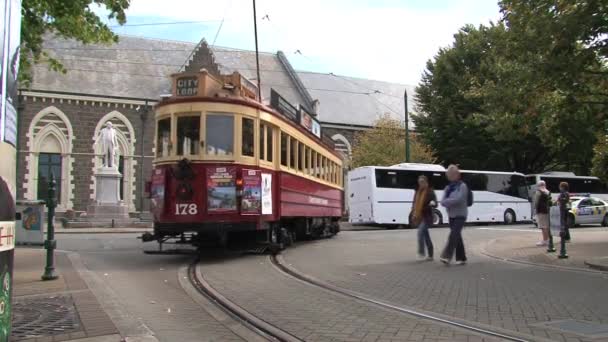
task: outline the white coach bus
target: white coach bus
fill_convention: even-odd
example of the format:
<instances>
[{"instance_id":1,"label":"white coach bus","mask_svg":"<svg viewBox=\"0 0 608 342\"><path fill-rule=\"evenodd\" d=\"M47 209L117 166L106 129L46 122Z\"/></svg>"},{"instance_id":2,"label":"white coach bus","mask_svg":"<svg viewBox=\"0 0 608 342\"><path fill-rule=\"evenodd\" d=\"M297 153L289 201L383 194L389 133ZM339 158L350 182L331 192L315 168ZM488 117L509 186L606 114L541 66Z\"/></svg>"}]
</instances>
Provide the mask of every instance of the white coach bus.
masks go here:
<instances>
[{"instance_id":1,"label":"white coach bus","mask_svg":"<svg viewBox=\"0 0 608 342\"><path fill-rule=\"evenodd\" d=\"M531 174L525 176L529 189L529 196L532 197L537 187L537 183L541 180L545 182L549 191L551 192L553 199L555 199L559 193L559 182L567 182L569 185L569 193L572 195L580 195L596 197L604 200L608 200L608 188L598 177L588 176L576 176L575 173L569 172L546 172L539 174Z\"/></svg>"},{"instance_id":2,"label":"white coach bus","mask_svg":"<svg viewBox=\"0 0 608 342\"><path fill-rule=\"evenodd\" d=\"M409 225L409 218L418 176L426 175L434 188L438 199L442 198L444 189L447 184L444 167L440 165L428 164L404 163L388 167L365 166L351 170L348 175L349 223L358 224L382 225L390 227ZM474 205L470 207L467 222L497 222L514 223L518 221L526 221L531 219L527 188L524 175L519 173L462 170L463 179L472 189L474 196ZM434 213L434 224L441 224L447 221L447 214L444 207L439 206Z\"/></svg>"}]
</instances>

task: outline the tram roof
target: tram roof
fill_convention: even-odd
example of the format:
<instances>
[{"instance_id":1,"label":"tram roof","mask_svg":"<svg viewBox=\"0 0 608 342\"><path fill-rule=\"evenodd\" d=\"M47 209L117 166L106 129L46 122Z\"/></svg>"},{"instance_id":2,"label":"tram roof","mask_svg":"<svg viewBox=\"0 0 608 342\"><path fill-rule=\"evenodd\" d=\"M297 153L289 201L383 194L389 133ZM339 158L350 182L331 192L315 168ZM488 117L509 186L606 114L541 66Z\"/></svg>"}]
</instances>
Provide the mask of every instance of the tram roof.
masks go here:
<instances>
[{"instance_id":1,"label":"tram roof","mask_svg":"<svg viewBox=\"0 0 608 342\"><path fill-rule=\"evenodd\" d=\"M122 35L118 43L111 45L92 44L86 46L74 41L48 35L44 43L45 50L62 62L68 71L64 74L50 71L44 63L33 66L33 79L30 90L140 99L158 101L161 94L170 93L171 83L169 75L178 72L195 47L196 43L146 38ZM311 97L320 101L319 120L324 123L365 126L371 126L380 115L387 113L400 121L404 115L403 92L407 89L410 111L414 108L414 88L400 84L312 72L298 71L298 75ZM260 70L262 85L262 96L265 103L270 99L270 88L273 88L292 104L305 104L304 97L297 89L288 72L275 53L260 52ZM222 73L237 71L249 79L256 79L254 51L213 46L212 51Z\"/></svg>"}]
</instances>

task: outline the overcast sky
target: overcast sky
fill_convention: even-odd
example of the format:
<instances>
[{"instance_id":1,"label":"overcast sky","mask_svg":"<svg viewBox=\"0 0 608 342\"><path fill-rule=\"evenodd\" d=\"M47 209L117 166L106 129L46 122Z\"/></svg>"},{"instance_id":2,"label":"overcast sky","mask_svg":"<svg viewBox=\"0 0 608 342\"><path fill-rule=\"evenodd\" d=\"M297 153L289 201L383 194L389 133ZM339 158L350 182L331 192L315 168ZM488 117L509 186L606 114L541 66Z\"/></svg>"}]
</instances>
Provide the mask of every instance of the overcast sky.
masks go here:
<instances>
[{"instance_id":1,"label":"overcast sky","mask_svg":"<svg viewBox=\"0 0 608 342\"><path fill-rule=\"evenodd\" d=\"M381 80L413 85L417 84L427 60L435 55L439 48L450 44L454 33L467 22L476 25L498 20L499 16L496 0L272 0L257 0L258 34L260 51L275 52L282 49L296 69L326 73L331 72L342 75ZM128 24L140 24L191 21L206 21L202 23L171 25L135 26L116 28L116 33L175 40L197 42L203 37L210 43L222 46L254 50L252 0L133 0L127 15Z\"/></svg>"}]
</instances>

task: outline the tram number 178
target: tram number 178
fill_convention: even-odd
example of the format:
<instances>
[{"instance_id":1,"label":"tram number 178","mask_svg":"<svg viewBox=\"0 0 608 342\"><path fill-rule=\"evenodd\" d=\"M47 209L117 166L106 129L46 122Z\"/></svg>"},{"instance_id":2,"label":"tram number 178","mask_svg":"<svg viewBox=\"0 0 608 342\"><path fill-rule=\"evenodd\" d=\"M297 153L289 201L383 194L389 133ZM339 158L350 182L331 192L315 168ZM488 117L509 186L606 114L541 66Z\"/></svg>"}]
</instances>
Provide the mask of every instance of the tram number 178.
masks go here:
<instances>
[{"instance_id":1,"label":"tram number 178","mask_svg":"<svg viewBox=\"0 0 608 342\"><path fill-rule=\"evenodd\" d=\"M197 215L198 213L198 209L197 204L191 203L193 204L189 204L177 203L179 204L175 204L175 215Z\"/></svg>"}]
</instances>

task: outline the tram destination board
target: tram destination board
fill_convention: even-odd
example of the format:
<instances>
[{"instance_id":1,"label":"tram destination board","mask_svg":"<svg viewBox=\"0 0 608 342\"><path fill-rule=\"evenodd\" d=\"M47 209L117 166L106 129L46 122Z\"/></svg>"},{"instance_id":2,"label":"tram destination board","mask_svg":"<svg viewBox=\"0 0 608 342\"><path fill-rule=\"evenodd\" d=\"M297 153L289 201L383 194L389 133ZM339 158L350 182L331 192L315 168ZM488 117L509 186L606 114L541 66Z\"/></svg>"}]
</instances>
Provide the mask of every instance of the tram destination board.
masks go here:
<instances>
[{"instance_id":1,"label":"tram destination board","mask_svg":"<svg viewBox=\"0 0 608 342\"><path fill-rule=\"evenodd\" d=\"M181 77L176 80L176 96L196 96L198 93L198 82L199 82L197 77Z\"/></svg>"},{"instance_id":2,"label":"tram destination board","mask_svg":"<svg viewBox=\"0 0 608 342\"><path fill-rule=\"evenodd\" d=\"M275 109L280 113L294 122L298 123L298 113L297 109L281 96L273 89L271 89L271 106Z\"/></svg>"}]
</instances>

